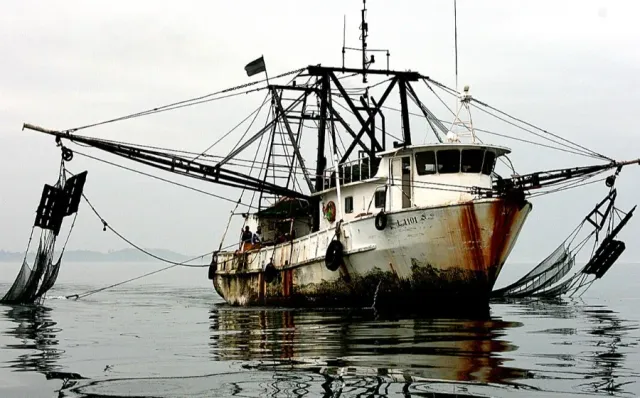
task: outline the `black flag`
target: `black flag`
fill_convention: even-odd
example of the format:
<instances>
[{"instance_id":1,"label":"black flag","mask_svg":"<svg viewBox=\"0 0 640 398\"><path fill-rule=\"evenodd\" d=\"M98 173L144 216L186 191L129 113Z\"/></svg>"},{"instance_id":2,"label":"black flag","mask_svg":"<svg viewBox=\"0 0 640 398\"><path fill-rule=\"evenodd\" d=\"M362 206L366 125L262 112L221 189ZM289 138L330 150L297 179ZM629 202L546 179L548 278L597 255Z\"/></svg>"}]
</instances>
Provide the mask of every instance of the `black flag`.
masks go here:
<instances>
[{"instance_id":1,"label":"black flag","mask_svg":"<svg viewBox=\"0 0 640 398\"><path fill-rule=\"evenodd\" d=\"M248 76L251 76L261 72L266 72L266 67L265 65L263 56L261 56L261 57L251 62L245 66L245 70Z\"/></svg>"}]
</instances>

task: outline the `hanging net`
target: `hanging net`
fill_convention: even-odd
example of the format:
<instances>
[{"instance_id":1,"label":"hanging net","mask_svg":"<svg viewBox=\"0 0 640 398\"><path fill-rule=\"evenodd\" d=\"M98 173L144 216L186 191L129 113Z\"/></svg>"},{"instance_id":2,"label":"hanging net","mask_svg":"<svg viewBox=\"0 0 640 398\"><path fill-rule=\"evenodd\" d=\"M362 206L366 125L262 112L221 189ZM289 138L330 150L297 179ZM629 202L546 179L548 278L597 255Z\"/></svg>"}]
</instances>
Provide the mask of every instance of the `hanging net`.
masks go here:
<instances>
[{"instance_id":1,"label":"hanging net","mask_svg":"<svg viewBox=\"0 0 640 398\"><path fill-rule=\"evenodd\" d=\"M0 303L11 304L29 304L42 301L47 293L54 285L58 276L62 257L69 235L57 260L54 263L54 252L56 242L64 217L74 215L74 223L82 193L87 172L76 175L65 181L64 172L64 164L62 164L59 179L55 186L45 184L37 211L34 224L21 268L13 284L4 296L0 299ZM40 229L39 242L34 261L32 266L28 265L27 258L35 230Z\"/></svg>"},{"instance_id":2,"label":"hanging net","mask_svg":"<svg viewBox=\"0 0 640 398\"><path fill-rule=\"evenodd\" d=\"M570 252L570 248L563 242L555 251L522 278L508 286L493 292L494 295L501 296L521 297L530 296L551 286L567 275L575 263L575 256Z\"/></svg>"},{"instance_id":3,"label":"hanging net","mask_svg":"<svg viewBox=\"0 0 640 398\"><path fill-rule=\"evenodd\" d=\"M584 288L581 294L597 279L601 278L612 266L625 249L624 243L614 239L632 216L635 208L626 214L613 206L617 194L615 189L611 189L608 195L587 216L565 241L556 248L552 253L529 272L517 281L507 286L492 292L493 297L511 298L534 297L552 298L574 293ZM569 275L576 262L576 256L593 237L595 249L588 262L581 270ZM587 223L591 224L594 228L584 239L575 244L576 239L582 228ZM605 238L600 242L598 233L608 225ZM618 216L619 221L616 226L615 217Z\"/></svg>"}]
</instances>

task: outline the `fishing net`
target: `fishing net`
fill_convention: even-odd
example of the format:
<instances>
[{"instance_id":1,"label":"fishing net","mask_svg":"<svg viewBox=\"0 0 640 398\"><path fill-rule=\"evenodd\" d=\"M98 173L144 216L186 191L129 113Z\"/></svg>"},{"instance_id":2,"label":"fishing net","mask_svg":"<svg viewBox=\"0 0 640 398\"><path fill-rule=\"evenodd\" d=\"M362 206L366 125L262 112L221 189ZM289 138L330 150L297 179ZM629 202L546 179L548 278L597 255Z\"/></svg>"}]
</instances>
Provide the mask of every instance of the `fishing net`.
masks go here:
<instances>
[{"instance_id":1,"label":"fishing net","mask_svg":"<svg viewBox=\"0 0 640 398\"><path fill-rule=\"evenodd\" d=\"M27 248L20 270L13 284L4 296L0 299L0 303L11 304L29 304L43 300L46 293L55 285L60 269L62 256L71 231L56 262L54 262L54 252L56 242L64 217L77 213L79 203L86 178L86 171L70 178L65 181L63 165L61 167L60 178L55 186L45 184ZM27 258L35 230L40 229L39 243L32 267L28 263Z\"/></svg>"},{"instance_id":2,"label":"fishing net","mask_svg":"<svg viewBox=\"0 0 640 398\"><path fill-rule=\"evenodd\" d=\"M510 297L514 298L531 297L542 297L549 298L562 296L570 292L573 294L582 288L591 284L594 280L602 277L619 257L625 249L624 243L614 239L631 217L635 207L628 213L620 212L614 205L617 192L613 188L604 200L597 205L563 243L558 246L551 254L524 276L515 282L505 287L492 292L492 297ZM595 237L594 248L598 246L584 267L573 274L569 275L576 262L576 255L585 247L586 243ZM587 222L595 228L582 240L575 244L576 237ZM608 223L606 236L599 245L599 233ZM615 227L614 215L618 215L620 220Z\"/></svg>"},{"instance_id":3,"label":"fishing net","mask_svg":"<svg viewBox=\"0 0 640 398\"><path fill-rule=\"evenodd\" d=\"M548 288L568 274L575 263L575 255L572 254L568 245L564 241L558 248L532 270L517 281L501 289L494 291L494 295L499 296L521 297L534 295L536 293Z\"/></svg>"}]
</instances>

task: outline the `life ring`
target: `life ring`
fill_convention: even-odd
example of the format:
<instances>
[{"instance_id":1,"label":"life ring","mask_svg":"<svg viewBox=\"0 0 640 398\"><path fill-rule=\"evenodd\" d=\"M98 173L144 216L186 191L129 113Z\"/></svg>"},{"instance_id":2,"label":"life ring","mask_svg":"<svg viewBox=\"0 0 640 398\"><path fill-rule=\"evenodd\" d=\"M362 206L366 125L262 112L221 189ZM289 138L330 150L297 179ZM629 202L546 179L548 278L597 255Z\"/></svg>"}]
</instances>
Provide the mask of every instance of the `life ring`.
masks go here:
<instances>
[{"instance_id":1,"label":"life ring","mask_svg":"<svg viewBox=\"0 0 640 398\"><path fill-rule=\"evenodd\" d=\"M275 280L276 276L277 278L278 271L271 261L266 266L264 272L264 279L266 283L270 283Z\"/></svg>"},{"instance_id":2,"label":"life ring","mask_svg":"<svg viewBox=\"0 0 640 398\"><path fill-rule=\"evenodd\" d=\"M329 222L333 222L335 221L336 213L336 207L334 202L333 201L329 201L324 207L323 205L323 212L325 217Z\"/></svg>"},{"instance_id":3,"label":"life ring","mask_svg":"<svg viewBox=\"0 0 640 398\"><path fill-rule=\"evenodd\" d=\"M376 215L375 220L375 226L377 230L381 231L385 229L387 224L387 217L386 213L382 210Z\"/></svg>"},{"instance_id":4,"label":"life ring","mask_svg":"<svg viewBox=\"0 0 640 398\"><path fill-rule=\"evenodd\" d=\"M328 270L332 271L336 271L343 263L343 245L340 241L336 240L332 240L329 244L326 251L325 260L325 265Z\"/></svg>"}]
</instances>

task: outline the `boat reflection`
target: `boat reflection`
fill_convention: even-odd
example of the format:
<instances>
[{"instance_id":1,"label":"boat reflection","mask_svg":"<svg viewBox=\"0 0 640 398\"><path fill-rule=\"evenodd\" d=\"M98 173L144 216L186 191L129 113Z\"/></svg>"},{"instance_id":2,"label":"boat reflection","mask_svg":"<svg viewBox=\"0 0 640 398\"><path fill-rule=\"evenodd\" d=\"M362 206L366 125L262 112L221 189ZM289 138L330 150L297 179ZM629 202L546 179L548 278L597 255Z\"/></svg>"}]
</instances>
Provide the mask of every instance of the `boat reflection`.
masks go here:
<instances>
[{"instance_id":1,"label":"boat reflection","mask_svg":"<svg viewBox=\"0 0 640 398\"><path fill-rule=\"evenodd\" d=\"M518 348L502 338L506 330L520 326L519 322L509 322L488 316L457 319L449 318L431 319L409 318L405 319L376 317L371 311L350 312L332 311L306 311L259 309L240 309L221 305L210 310L211 354L216 360L242 360L258 368L302 369L315 368L329 375L337 375L354 369L373 375L388 375L401 373L403 377L418 377L443 380L492 383L524 378L526 372L505 365L504 360L497 354Z\"/></svg>"},{"instance_id":2,"label":"boat reflection","mask_svg":"<svg viewBox=\"0 0 640 398\"><path fill-rule=\"evenodd\" d=\"M422 392L434 393L438 386L444 389L441 394L474 392L490 387L490 396L499 388L508 388L510 393L540 394L540 389L552 392L621 393L638 375L624 364L629 347L637 344L628 331L638 329L605 307L587 306L580 302L560 300L523 300L518 302L495 304L504 317L485 315L450 318L391 317L381 318L371 311L323 311L238 308L220 304L210 310L210 353L214 359L222 361L242 361L244 369L265 371L277 382L286 384L291 377L322 377L324 393L342 391L348 387L365 395L386 396L388 388L401 388L406 397L411 389L420 397ZM547 335L537 347L539 339L529 344L531 333ZM511 339L529 345L521 354ZM545 322L553 327L541 331L529 329ZM514 360L525 369L509 365ZM274 391L286 387L273 385Z\"/></svg>"}]
</instances>

